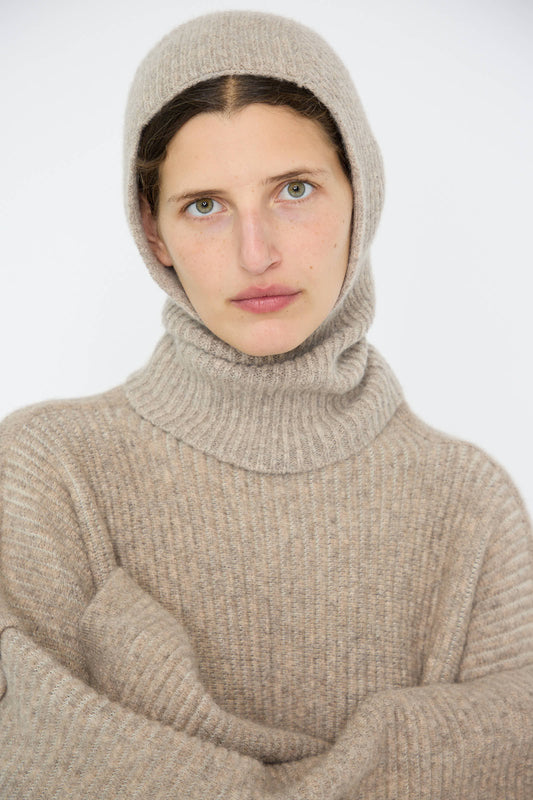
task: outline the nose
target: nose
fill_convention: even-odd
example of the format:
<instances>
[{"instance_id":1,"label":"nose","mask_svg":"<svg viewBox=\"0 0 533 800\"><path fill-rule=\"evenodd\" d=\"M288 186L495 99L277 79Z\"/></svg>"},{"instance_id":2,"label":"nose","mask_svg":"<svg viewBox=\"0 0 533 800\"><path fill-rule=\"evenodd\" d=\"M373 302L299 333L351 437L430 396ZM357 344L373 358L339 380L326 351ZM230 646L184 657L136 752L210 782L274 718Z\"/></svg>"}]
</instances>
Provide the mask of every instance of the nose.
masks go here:
<instances>
[{"instance_id":1,"label":"nose","mask_svg":"<svg viewBox=\"0 0 533 800\"><path fill-rule=\"evenodd\" d=\"M240 265L246 271L253 274L261 274L280 261L280 255L274 241L275 235L265 213L256 210L241 214L238 223L238 244Z\"/></svg>"}]
</instances>

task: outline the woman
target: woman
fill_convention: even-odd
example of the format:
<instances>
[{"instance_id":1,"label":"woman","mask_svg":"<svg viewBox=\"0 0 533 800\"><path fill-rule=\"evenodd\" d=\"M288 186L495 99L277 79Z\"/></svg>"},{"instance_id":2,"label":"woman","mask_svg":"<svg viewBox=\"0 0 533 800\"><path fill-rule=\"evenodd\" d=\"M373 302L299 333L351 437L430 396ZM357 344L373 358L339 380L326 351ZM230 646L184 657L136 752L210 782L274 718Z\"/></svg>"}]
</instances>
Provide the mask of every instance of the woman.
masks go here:
<instances>
[{"instance_id":1,"label":"woman","mask_svg":"<svg viewBox=\"0 0 533 800\"><path fill-rule=\"evenodd\" d=\"M374 304L368 253L382 203L381 158L346 70L320 37L292 20L251 12L223 12L195 19L168 35L142 62L131 89L126 119L125 164L127 208L133 234L151 273L167 294L164 336L146 366L104 395L25 408L4 420L2 435L1 640L1 798L167 798L527 798L533 782L533 577L531 528L526 509L506 471L478 448L429 428L411 412L388 365L366 339Z\"/></svg>"}]
</instances>

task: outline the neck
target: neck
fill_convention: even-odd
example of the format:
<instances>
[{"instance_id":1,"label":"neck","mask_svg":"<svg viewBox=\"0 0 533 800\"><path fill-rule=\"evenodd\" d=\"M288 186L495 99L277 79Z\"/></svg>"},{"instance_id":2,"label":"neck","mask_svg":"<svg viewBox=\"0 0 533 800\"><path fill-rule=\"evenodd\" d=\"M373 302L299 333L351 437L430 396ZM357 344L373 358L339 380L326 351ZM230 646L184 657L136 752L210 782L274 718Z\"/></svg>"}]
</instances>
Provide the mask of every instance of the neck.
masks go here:
<instances>
[{"instance_id":1,"label":"neck","mask_svg":"<svg viewBox=\"0 0 533 800\"><path fill-rule=\"evenodd\" d=\"M352 293L343 305L308 340L293 351L276 356L258 357L245 355L218 339L184 309L170 299L165 303L163 319L166 331L148 364L126 381L126 392L131 403L141 416L190 445L221 460L243 468L266 473L288 473L312 470L349 457L368 445L385 426L402 400L401 390L393 373L378 352L368 343L364 334L369 323L359 297Z\"/></svg>"}]
</instances>

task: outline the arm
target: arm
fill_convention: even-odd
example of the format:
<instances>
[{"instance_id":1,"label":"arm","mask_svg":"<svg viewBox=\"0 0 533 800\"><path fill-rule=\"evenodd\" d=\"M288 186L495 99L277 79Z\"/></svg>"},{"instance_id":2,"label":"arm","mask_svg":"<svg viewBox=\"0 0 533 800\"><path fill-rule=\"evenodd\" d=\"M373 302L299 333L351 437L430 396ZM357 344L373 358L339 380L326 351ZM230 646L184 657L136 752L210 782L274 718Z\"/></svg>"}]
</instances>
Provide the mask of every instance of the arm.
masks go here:
<instances>
[{"instance_id":1,"label":"arm","mask_svg":"<svg viewBox=\"0 0 533 800\"><path fill-rule=\"evenodd\" d=\"M0 797L6 800L29 800L45 797L63 798L82 797L87 799L148 797L159 798L252 798L254 789L262 784L262 767L258 761L151 721L114 703L78 679L17 627L4 628L1 641L2 668L7 689L0 704L0 746L1 750Z\"/></svg>"},{"instance_id":2,"label":"arm","mask_svg":"<svg viewBox=\"0 0 533 800\"><path fill-rule=\"evenodd\" d=\"M279 798L337 798L341 800L411 800L531 800L533 785L533 676L531 667L495 674L465 684L435 685L382 692L367 698L359 707L331 749L324 755L291 764L268 765L267 769L277 784L285 786L285 796L280 788Z\"/></svg>"},{"instance_id":3,"label":"arm","mask_svg":"<svg viewBox=\"0 0 533 800\"><path fill-rule=\"evenodd\" d=\"M533 794L533 568L531 526L525 508L513 485L501 473L475 515L478 534L466 543L468 557L460 557L461 539L457 539L442 573L434 616L428 622L428 640L421 686L377 693L363 701L330 751L289 761L276 757L261 760L284 762L266 764L267 773L274 779L271 797L312 799L391 798L469 798L524 800ZM95 675L112 690L110 676L121 672L113 643L120 642L144 675L153 666L145 653L147 631L151 645L165 649L172 623L159 606L136 587L131 593L127 576L117 574L84 615L85 632L107 649L91 664ZM180 725L180 711L163 691L160 672L158 683L136 679L135 686L121 680L122 699L137 697L148 715ZM207 719L198 705L198 713L185 721L186 730L199 736ZM472 592L467 597L457 592L457 586L472 585ZM463 562L464 580L458 580L456 561ZM195 674L194 657L190 651L187 656L190 673ZM109 614L112 607L120 610L118 614Z\"/></svg>"},{"instance_id":4,"label":"arm","mask_svg":"<svg viewBox=\"0 0 533 800\"><path fill-rule=\"evenodd\" d=\"M527 798L533 773L532 749L533 737L533 670L507 661L509 652L517 648L512 635L506 635L508 651L503 658L508 669L501 669L493 659L490 673L467 681L435 684L380 693L370 697L360 706L333 747L325 754L287 763L269 765L267 769L273 780L271 798L411 798L511 798ZM84 625L105 650L105 658L94 658L94 667L103 683L108 681L113 692L113 681L105 674L111 671L122 691L132 702L136 693L147 712L164 718L176 714L172 721L177 724L183 708L173 706L172 697L166 698L162 669L154 677L152 660L145 657L146 641L166 654L172 625L163 609L136 586L131 592L130 579L118 571L85 614ZM207 719L200 706L184 723L188 732L199 736ZM134 684L123 669L116 654L126 654L139 666ZM192 652L185 653L181 644L188 670L182 671L182 681L187 682L187 671L195 672ZM484 611L488 597L476 604L471 623ZM509 564L516 562L517 552L509 547ZM498 584L492 580L490 594L498 593ZM194 697L194 679L189 679L189 689ZM483 578L490 571L489 556ZM514 590L520 595L520 587L514 582ZM129 639L129 647L123 647L125 638ZM110 616L113 607L119 614Z\"/></svg>"},{"instance_id":5,"label":"arm","mask_svg":"<svg viewBox=\"0 0 533 800\"><path fill-rule=\"evenodd\" d=\"M451 663L441 635L435 635L427 659L426 686L378 693L362 702L333 747L314 756L309 741L300 740L298 755L289 746L286 751L264 748L271 732L262 729L263 738L240 736L241 719L219 715L210 729L211 715L188 713L172 694L197 682L194 660L178 628L147 601L112 562L112 549L102 542L98 568L92 572L76 531L76 514L48 462L45 473L36 475L37 452L18 438L13 446L17 464L9 463L5 486L0 561L0 573L6 600L0 609L2 667L6 676L0 708L0 798L73 797L183 797L294 800L340 800L390 798L475 798L519 800L530 796L532 783L533 649L530 635L525 636L522 611L512 622L517 604L526 615L526 630L532 617L530 528L512 494L505 490L504 513L492 516L488 507L486 524L494 527L479 575L473 570L477 587L474 605L458 617L456 628L463 656L454 675L439 674L437 666ZM171 651L162 651L156 678L169 707L158 706L157 693L139 690L155 685L140 663L137 677L113 688L127 698L120 703L87 684L92 680L102 691L115 658L135 658L135 647L149 631L161 643L161 636L176 637ZM123 625L129 601L146 616L146 626ZM168 684L164 669L167 654L176 668ZM513 551L513 556L498 570L499 553ZM91 636L103 658L90 660ZM239 746L255 748L257 759L237 750ZM168 725L150 716L174 714ZM115 619L104 613L109 604L119 612ZM504 593L507 585L517 586L517 597ZM114 637L117 632L124 637L118 650ZM128 707L129 703L147 704L142 710ZM278 741L293 734L277 731ZM100 530L102 522L94 518L91 525ZM26 566L34 562L38 575Z\"/></svg>"},{"instance_id":6,"label":"arm","mask_svg":"<svg viewBox=\"0 0 533 800\"><path fill-rule=\"evenodd\" d=\"M89 510L94 537L92 546L82 540L74 490L68 487L61 467L72 469L53 451L57 433L33 419L26 424L18 415L0 427L0 584L0 798L14 800L41 798L158 798L259 798L267 795L268 776L260 759L238 751L239 744L262 757L293 758L319 751L322 744L300 734L269 729L223 714L199 683L182 629L159 608L146 608L145 619L156 632L161 612L168 627L170 649L160 655L177 669L167 676L166 688L176 719L161 722L98 691L91 683L90 662L79 634L80 626L88 637L97 629L97 609L115 597L119 576L124 577L126 602L138 603L137 588L114 564L112 547L96 508ZM194 721L197 702L204 713L198 730ZM192 685L195 703L190 707L182 706ZM171 721L198 732L197 736L171 726ZM128 661L128 651L114 648L119 660ZM156 673L163 668L154 654ZM105 652L106 641L95 645ZM133 628L133 637L145 631Z\"/></svg>"},{"instance_id":7,"label":"arm","mask_svg":"<svg viewBox=\"0 0 533 800\"><path fill-rule=\"evenodd\" d=\"M482 497L476 514L480 545L473 547L469 566L473 600L458 595L456 586L465 584L454 580L456 553L451 553L449 567L441 577L436 614L430 627L421 686L378 693L365 698L328 754L319 757L320 765L308 770L305 762L268 766L269 772L291 789L292 797L315 797L322 775L339 775L334 786L345 800L387 798L429 800L528 800L533 796L533 543L530 518L516 489L502 470L497 470L486 497ZM361 772L361 756L367 755L368 770Z\"/></svg>"},{"instance_id":8,"label":"arm","mask_svg":"<svg viewBox=\"0 0 533 800\"><path fill-rule=\"evenodd\" d=\"M293 761L320 753L327 748L328 743L303 734L270 727L227 713L216 704L201 683L195 657L186 632L173 616L128 576L123 569L116 567L86 608L81 619L81 636L92 685L110 698L148 717L194 736L266 762Z\"/></svg>"}]
</instances>

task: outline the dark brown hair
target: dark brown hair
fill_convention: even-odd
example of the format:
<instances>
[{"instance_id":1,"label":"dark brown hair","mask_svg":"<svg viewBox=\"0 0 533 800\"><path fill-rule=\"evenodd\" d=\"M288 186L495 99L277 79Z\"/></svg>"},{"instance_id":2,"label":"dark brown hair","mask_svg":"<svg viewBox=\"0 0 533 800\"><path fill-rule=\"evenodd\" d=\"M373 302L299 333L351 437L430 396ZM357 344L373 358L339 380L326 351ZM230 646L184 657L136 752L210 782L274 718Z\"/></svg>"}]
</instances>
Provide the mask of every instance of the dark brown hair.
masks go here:
<instances>
[{"instance_id":1,"label":"dark brown hair","mask_svg":"<svg viewBox=\"0 0 533 800\"><path fill-rule=\"evenodd\" d=\"M340 132L335 121L326 106L315 97L310 91L291 82L263 76L246 75L224 75L201 82L185 90L170 101L152 118L142 130L136 160L137 184L139 193L147 199L153 215L157 217L159 197L159 170L166 157L168 144L183 125L197 114L207 112L232 113L254 103L263 103L276 106L288 106L307 118L318 122L337 152L342 167L348 179L351 180L351 170Z\"/></svg>"}]
</instances>

